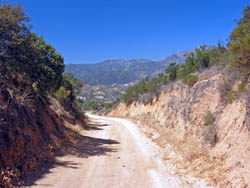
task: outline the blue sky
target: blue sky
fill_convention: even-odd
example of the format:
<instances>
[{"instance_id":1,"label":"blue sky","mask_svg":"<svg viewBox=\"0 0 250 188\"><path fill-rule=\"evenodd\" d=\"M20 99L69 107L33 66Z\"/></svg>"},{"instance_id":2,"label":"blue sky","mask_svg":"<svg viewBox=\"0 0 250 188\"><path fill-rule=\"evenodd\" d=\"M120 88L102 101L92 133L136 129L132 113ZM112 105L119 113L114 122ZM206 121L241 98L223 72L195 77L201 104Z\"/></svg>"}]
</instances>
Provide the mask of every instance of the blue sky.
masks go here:
<instances>
[{"instance_id":1,"label":"blue sky","mask_svg":"<svg viewBox=\"0 0 250 188\"><path fill-rule=\"evenodd\" d=\"M65 63L93 63L108 59L123 59L146 58L154 60L158 60L166 56L181 50L187 50L203 44L216 44L218 40L226 40L232 30L235 26L235 20L241 18L243 8L250 2L247 0L9 0L9 2L20 3L26 13L31 19L31 23L33 26L33 31L42 36L60 52L65 57Z\"/></svg>"}]
</instances>

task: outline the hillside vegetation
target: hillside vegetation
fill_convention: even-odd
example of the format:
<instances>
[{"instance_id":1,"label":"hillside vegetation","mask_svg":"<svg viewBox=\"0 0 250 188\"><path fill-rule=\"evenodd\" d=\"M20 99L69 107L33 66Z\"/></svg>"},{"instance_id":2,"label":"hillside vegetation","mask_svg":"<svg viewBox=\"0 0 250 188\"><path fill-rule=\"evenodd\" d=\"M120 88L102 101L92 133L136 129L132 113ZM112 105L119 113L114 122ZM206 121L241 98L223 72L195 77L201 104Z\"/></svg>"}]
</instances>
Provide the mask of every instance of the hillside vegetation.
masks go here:
<instances>
[{"instance_id":1,"label":"hillside vegetation","mask_svg":"<svg viewBox=\"0 0 250 188\"><path fill-rule=\"evenodd\" d=\"M81 86L81 82L77 80L70 74L63 75L64 69L64 61L62 56L57 52L55 48L45 41L43 37L40 37L31 31L28 17L25 14L19 5L15 6L0 3L0 187L5 187L7 188L20 186L20 178L24 178L32 173L32 171L44 163L48 163L53 158L54 154L62 145L72 131L65 127L65 123L84 125L85 117L74 101L76 90Z\"/></svg>"},{"instance_id":2,"label":"hillside vegetation","mask_svg":"<svg viewBox=\"0 0 250 188\"><path fill-rule=\"evenodd\" d=\"M150 80L143 80L137 84L127 90L125 94L122 96L122 100L126 103L129 104L135 101L138 101L146 103L152 102L152 100L160 94L161 87L168 84L178 80L182 79L184 83L190 86L194 85L198 80L198 75L193 75L213 66L222 67L226 65L230 61L231 55L228 49L220 42L218 42L218 45L214 47L208 47L203 45L196 49L194 53L188 54L184 64L177 64L174 62L169 64L165 71L165 74L161 74L157 77L153 78Z\"/></svg>"}]
</instances>

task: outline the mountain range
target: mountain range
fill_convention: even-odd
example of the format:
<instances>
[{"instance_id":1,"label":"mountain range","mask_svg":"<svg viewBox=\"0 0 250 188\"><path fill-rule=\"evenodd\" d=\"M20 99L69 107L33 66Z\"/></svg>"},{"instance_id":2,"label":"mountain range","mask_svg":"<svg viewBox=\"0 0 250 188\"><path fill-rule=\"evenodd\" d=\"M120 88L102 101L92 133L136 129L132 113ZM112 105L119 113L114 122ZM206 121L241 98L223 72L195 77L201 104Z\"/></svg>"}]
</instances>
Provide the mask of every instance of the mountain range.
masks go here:
<instances>
[{"instance_id":1,"label":"mountain range","mask_svg":"<svg viewBox=\"0 0 250 188\"><path fill-rule=\"evenodd\" d=\"M175 62L178 64L181 64L185 62L185 54L190 54L193 50L187 51L181 51L175 54L166 57L159 61L153 61L148 59L144 59L122 60L124 59L108 60L94 64L66 64L65 68L65 72L73 72L74 76L82 80L84 84L89 85L105 85L122 84L126 84L139 81L146 78L146 77L151 78L159 74L164 72L166 68L170 63Z\"/></svg>"}]
</instances>

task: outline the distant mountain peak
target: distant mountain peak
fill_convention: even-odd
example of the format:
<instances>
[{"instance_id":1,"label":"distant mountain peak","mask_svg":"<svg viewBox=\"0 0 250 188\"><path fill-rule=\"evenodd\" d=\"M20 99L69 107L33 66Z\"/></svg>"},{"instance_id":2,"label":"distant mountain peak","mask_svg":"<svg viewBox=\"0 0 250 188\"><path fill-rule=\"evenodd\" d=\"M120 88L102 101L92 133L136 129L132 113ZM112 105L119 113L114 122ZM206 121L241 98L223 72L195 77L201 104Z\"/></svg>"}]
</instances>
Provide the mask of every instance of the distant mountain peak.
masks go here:
<instances>
[{"instance_id":1,"label":"distant mountain peak","mask_svg":"<svg viewBox=\"0 0 250 188\"><path fill-rule=\"evenodd\" d=\"M138 58L140 59L133 59L129 60L129 62L142 63L148 62L152 62L152 60L143 58Z\"/></svg>"},{"instance_id":2,"label":"distant mountain peak","mask_svg":"<svg viewBox=\"0 0 250 188\"><path fill-rule=\"evenodd\" d=\"M194 49L190 49L192 50L180 51L178 52L169 56L167 56L161 59L160 61L165 61L163 60L170 59L172 57L183 57L187 54L189 54L195 51Z\"/></svg>"},{"instance_id":3,"label":"distant mountain peak","mask_svg":"<svg viewBox=\"0 0 250 188\"><path fill-rule=\"evenodd\" d=\"M190 53L190 49L189 51L181 51L175 54L166 57L159 61L154 61L147 59L143 58L127 60L121 59L106 60L99 63L93 64L66 64L65 72L73 72L74 76L82 80L84 84L93 85L103 85L122 84L126 84L136 82L147 77L151 78L158 75L160 73L164 72L169 63L175 62L178 64L182 64L185 62L185 58L184 53Z\"/></svg>"},{"instance_id":4,"label":"distant mountain peak","mask_svg":"<svg viewBox=\"0 0 250 188\"><path fill-rule=\"evenodd\" d=\"M108 59L110 60L106 60L99 63L117 63L120 62L118 63L122 62L126 62L126 60L122 59ZM96 64L98 64L97 62Z\"/></svg>"}]
</instances>

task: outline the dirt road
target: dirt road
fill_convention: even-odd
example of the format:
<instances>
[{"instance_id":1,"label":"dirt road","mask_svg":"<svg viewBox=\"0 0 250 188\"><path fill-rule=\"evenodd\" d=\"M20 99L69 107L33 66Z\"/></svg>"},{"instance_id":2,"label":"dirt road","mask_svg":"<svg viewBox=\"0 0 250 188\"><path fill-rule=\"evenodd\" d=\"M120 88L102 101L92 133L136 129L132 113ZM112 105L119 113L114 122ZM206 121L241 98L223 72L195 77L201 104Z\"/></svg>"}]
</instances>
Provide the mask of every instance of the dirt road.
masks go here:
<instances>
[{"instance_id":1,"label":"dirt road","mask_svg":"<svg viewBox=\"0 0 250 188\"><path fill-rule=\"evenodd\" d=\"M140 132L135 124L127 120L116 118L109 118L91 115L88 115L94 120L88 131L82 132L84 141L81 146L77 147L66 155L61 156L56 158L56 162L53 167L48 170L48 172L34 182L31 188L46 188L50 187L61 188L145 188L149 187L162 188L174 188L183 187L180 180L174 176L167 173L160 158L160 149L156 146Z\"/></svg>"}]
</instances>

